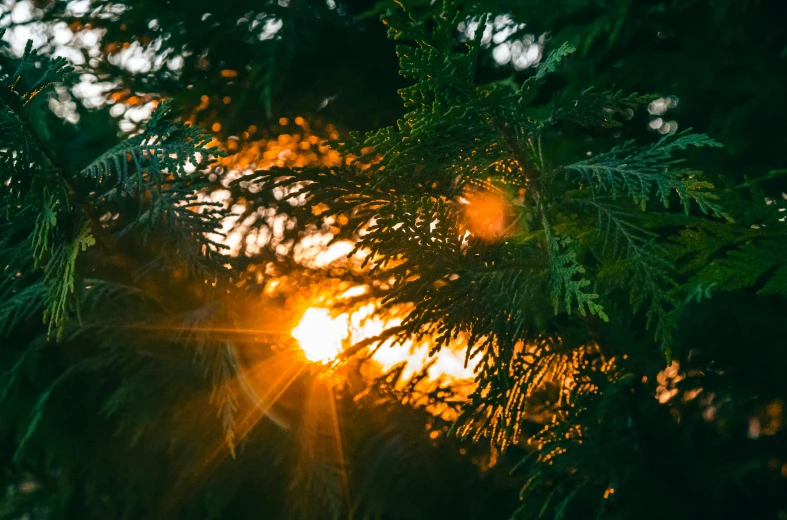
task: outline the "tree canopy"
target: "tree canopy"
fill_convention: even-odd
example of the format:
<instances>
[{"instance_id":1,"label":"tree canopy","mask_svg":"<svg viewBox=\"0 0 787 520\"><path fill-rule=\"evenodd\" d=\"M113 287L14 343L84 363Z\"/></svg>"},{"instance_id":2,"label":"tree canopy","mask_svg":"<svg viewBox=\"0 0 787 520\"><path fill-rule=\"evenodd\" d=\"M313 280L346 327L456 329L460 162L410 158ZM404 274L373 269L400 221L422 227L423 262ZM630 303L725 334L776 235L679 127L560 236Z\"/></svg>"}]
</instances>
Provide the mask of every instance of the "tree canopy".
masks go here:
<instances>
[{"instance_id":1,"label":"tree canopy","mask_svg":"<svg viewBox=\"0 0 787 520\"><path fill-rule=\"evenodd\" d=\"M4 44L0 58L0 449L0 518L577 518L787 518L787 453L784 436L787 258L785 160L782 152L787 36L781 29L785 6L757 0L381 1L6 0L0 7Z\"/></svg>"}]
</instances>

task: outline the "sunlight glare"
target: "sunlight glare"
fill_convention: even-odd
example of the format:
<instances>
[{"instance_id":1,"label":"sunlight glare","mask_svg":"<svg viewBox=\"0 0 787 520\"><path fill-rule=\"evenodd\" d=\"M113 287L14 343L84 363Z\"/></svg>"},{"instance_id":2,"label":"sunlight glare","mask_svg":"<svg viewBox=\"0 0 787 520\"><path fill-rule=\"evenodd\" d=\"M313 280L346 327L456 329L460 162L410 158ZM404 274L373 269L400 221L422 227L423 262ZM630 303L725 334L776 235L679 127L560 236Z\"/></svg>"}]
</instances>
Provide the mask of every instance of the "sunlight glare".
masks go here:
<instances>
[{"instance_id":1,"label":"sunlight glare","mask_svg":"<svg viewBox=\"0 0 787 520\"><path fill-rule=\"evenodd\" d=\"M327 308L309 308L305 312L298 325L292 332L292 336L297 340L304 355L310 361L325 363L335 358L343 349L343 341L349 336L349 317L346 313L332 318Z\"/></svg>"}]
</instances>

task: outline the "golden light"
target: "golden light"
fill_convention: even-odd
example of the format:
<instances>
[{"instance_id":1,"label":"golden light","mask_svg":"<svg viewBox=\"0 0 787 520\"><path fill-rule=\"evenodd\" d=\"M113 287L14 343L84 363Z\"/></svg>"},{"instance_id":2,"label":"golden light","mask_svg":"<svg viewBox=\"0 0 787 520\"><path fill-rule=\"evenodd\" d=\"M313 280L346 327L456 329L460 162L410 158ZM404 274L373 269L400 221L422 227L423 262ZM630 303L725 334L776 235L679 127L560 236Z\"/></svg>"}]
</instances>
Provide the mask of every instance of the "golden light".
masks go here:
<instances>
[{"instance_id":1,"label":"golden light","mask_svg":"<svg viewBox=\"0 0 787 520\"><path fill-rule=\"evenodd\" d=\"M493 242L505 237L509 231L514 218L512 204L500 193L491 190L485 191L477 191L467 190L459 202L463 205L465 225L471 233L487 241Z\"/></svg>"},{"instance_id":2,"label":"golden light","mask_svg":"<svg viewBox=\"0 0 787 520\"><path fill-rule=\"evenodd\" d=\"M288 250L280 245L288 220L282 215L248 211L242 200L234 200L229 190L219 189L205 196L206 201L226 203L231 213L224 222L221 231L224 235L211 235L211 239L229 246L228 255L233 256L244 255L253 257L266 247L275 247L278 254L291 254L294 261L308 268L323 269L339 264L359 264L365 253L361 251L348 258L356 243L346 240L333 241L336 226L342 224L342 217L327 217L326 223L334 227L326 232L308 233ZM217 161L225 171L221 178L224 185L246 173L278 167L333 166L356 163L357 156L341 155L326 144L327 140L339 138L334 125L309 122L299 116L294 118L281 118L277 123L288 128L271 129L277 136L255 135L260 129L250 126L239 141L217 143L228 154ZM296 339L304 357L309 361L328 364L347 348L380 335L386 330L400 325L409 309L387 309L381 313L380 301L361 306L334 316L331 310L338 301L346 307L354 299L371 293L371 286L357 285L339 289L332 287L305 303L308 307L291 334ZM375 374L389 370L401 363L407 363L402 375L405 380L424 369L428 363L428 383L440 380L463 385L473 381L477 360L471 360L468 366L464 365L464 346L461 340L430 357L431 343L428 338L418 342L388 340L368 345L368 364ZM468 189L461 200L466 229L487 240L498 240L506 235L512 220L511 202L506 199L503 193L484 184L478 189ZM260 273L260 283L265 280L265 295L271 296L288 288L286 281ZM211 100L206 96L197 111L206 110ZM238 74L235 70L227 69L224 74ZM364 164L357 167L364 169L370 165ZM364 149L362 153L370 153L372 149ZM255 185L248 189L254 193Z\"/></svg>"},{"instance_id":3,"label":"golden light","mask_svg":"<svg viewBox=\"0 0 787 520\"><path fill-rule=\"evenodd\" d=\"M326 363L336 358L342 351L351 346L378 336L388 329L401 325L405 310L401 309L384 317L377 314L379 302L366 304L334 317L326 307L309 307L292 333L297 340L304 356L310 361ZM398 343L391 338L370 346L371 355L367 360L380 371L385 372L404 362L401 384L405 383L417 373L427 368L425 383L441 381L454 385L465 386L472 384L478 359L474 358L465 366L464 345L460 337L455 343L430 356L431 344L428 338L418 343L408 340ZM369 289L364 286L356 286L347 290L340 296L363 294Z\"/></svg>"},{"instance_id":4,"label":"golden light","mask_svg":"<svg viewBox=\"0 0 787 520\"><path fill-rule=\"evenodd\" d=\"M297 340L304 355L310 361L325 363L335 358L343 349L343 341L349 336L349 316L345 313L333 318L327 308L309 308L305 312L298 325L292 332L292 336Z\"/></svg>"}]
</instances>

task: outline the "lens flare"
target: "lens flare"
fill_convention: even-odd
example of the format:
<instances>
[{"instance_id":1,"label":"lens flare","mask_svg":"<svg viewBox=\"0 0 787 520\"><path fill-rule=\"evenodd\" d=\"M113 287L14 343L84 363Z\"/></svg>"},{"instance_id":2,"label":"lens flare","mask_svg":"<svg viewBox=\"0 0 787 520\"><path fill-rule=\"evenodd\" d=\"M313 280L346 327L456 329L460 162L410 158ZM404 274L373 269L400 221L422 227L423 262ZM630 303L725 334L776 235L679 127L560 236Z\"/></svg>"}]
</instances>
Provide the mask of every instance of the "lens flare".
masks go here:
<instances>
[{"instance_id":1,"label":"lens flare","mask_svg":"<svg viewBox=\"0 0 787 520\"><path fill-rule=\"evenodd\" d=\"M390 333L399 329L410 306L403 306L387 309L380 314L380 301L359 306L333 317L327 307L309 307L291 334L297 340L303 357L312 362L328 365L344 354L351 356L362 350L369 352L360 371L364 376L373 379L396 370L395 381L390 381L399 389L414 383L413 390L421 396L409 403L422 407L430 413L449 421L456 419L458 411L456 403L469 397L476 387L475 374L480 356L473 356L465 365L466 349L466 336L460 335L448 345L433 353L430 339L415 341L411 339L398 339ZM430 395L439 388L452 394L448 401L433 401Z\"/></svg>"},{"instance_id":2,"label":"lens flare","mask_svg":"<svg viewBox=\"0 0 787 520\"><path fill-rule=\"evenodd\" d=\"M492 191L482 192L467 191L461 201L464 206L464 212L465 224L470 232L486 241L493 242L503 239L509 230L514 215L509 201L501 194Z\"/></svg>"},{"instance_id":3,"label":"lens flare","mask_svg":"<svg viewBox=\"0 0 787 520\"><path fill-rule=\"evenodd\" d=\"M349 316L345 313L333 318L327 308L308 308L296 328L292 332L292 336L297 340L304 355L309 361L325 363L333 359L343 351L343 341L349 336Z\"/></svg>"}]
</instances>

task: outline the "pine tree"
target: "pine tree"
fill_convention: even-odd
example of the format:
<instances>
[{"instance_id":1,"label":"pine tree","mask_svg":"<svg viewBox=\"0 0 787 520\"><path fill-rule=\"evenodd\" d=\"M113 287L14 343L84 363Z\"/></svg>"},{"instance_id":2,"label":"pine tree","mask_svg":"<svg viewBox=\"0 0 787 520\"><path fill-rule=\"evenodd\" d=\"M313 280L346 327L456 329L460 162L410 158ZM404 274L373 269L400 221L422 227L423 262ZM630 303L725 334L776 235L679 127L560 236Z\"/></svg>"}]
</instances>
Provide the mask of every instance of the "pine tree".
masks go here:
<instances>
[{"instance_id":1,"label":"pine tree","mask_svg":"<svg viewBox=\"0 0 787 520\"><path fill-rule=\"evenodd\" d=\"M741 182L738 173L700 172L695 163L718 165L725 151L711 136L689 130L641 135L628 120L662 97L579 85L571 72L593 60L603 34L612 46L630 30L625 15L598 16L576 37L546 39L539 65L511 78L487 78L483 72L488 5L379 6L399 58L404 113L394 125L334 136L314 166L286 162L232 179L221 177L232 162L194 121L211 123L205 112L184 122L175 116L194 93L160 104L142 130L75 166L68 162L44 121L46 90L70 72L63 60L38 57L28 45L3 87L0 176L4 219L0 233L0 333L4 333L2 411L3 480L11 488L0 514L90 518L191 517L372 518L619 518L776 517L783 513L782 378L785 238L777 172ZM365 284L371 292L337 305L338 310L378 301L380 315L409 309L400 325L354 345L328 367L293 368L270 343L287 346L287 337L266 337L269 324L292 321L292 298L276 302L265 289L272 280L284 287L278 295L314 287ZM428 341L434 354L459 342L476 368L475 390L465 401L441 383L426 385L426 370L405 378L403 365L369 382L363 354L387 342ZM361 269L340 263L323 270L298 263L294 243L320 230L356 245L350 256L365 258ZM247 238L272 229L280 216L286 226L262 248L233 258L224 251L223 232ZM118 17L90 16L118 31L156 31L154 4ZM546 15L531 1L532 12L558 26L585 8L568 5ZM209 197L218 189L245 206L241 214ZM145 88L166 92L170 78L151 72ZM238 7L227 3L215 15L231 21ZM257 85L270 96L271 68ZM274 7L271 15L294 16L301 10ZM58 1L47 16L68 18ZM270 114L274 97L257 104ZM202 23L195 10L184 24ZM476 30L456 32L470 19ZM172 42L192 37L180 31Z\"/></svg>"}]
</instances>

